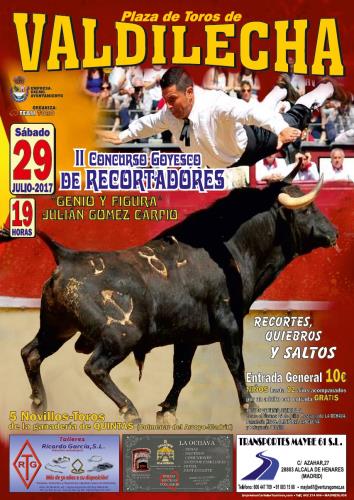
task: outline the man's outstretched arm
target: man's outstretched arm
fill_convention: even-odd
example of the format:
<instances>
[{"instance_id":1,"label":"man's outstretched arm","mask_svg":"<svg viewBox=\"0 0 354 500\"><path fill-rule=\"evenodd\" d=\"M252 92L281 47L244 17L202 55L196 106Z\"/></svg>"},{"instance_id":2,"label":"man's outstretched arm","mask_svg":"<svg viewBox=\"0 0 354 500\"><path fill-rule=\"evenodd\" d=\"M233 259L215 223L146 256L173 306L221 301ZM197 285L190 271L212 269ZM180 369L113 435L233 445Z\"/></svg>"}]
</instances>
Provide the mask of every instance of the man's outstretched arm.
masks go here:
<instances>
[{"instance_id":1,"label":"man's outstretched arm","mask_svg":"<svg viewBox=\"0 0 354 500\"><path fill-rule=\"evenodd\" d=\"M103 130L96 130L96 134L98 138L105 142L109 142L109 143L117 145L122 144L122 140L120 139L118 134L115 132Z\"/></svg>"},{"instance_id":2,"label":"man's outstretched arm","mask_svg":"<svg viewBox=\"0 0 354 500\"><path fill-rule=\"evenodd\" d=\"M107 142L118 145L124 143L137 139L146 138L159 133L169 128L168 118L166 115L166 110L161 110L156 113L147 115L135 120L130 123L128 129L118 133L109 131L96 130L98 137Z\"/></svg>"}]
</instances>

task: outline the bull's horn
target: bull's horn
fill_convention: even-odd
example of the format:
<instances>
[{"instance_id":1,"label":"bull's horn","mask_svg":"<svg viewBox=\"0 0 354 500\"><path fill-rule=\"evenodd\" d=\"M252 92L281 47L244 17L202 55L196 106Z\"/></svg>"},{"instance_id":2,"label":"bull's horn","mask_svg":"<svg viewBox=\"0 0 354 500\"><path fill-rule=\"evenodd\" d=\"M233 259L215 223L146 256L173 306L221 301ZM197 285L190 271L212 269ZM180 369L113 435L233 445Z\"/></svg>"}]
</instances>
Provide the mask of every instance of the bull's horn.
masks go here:
<instances>
[{"instance_id":1,"label":"bull's horn","mask_svg":"<svg viewBox=\"0 0 354 500\"><path fill-rule=\"evenodd\" d=\"M283 178L282 181L283 182L287 184L292 184L292 182L295 177L299 171L302 161L303 160L299 160L297 164L286 177Z\"/></svg>"},{"instance_id":2,"label":"bull's horn","mask_svg":"<svg viewBox=\"0 0 354 500\"><path fill-rule=\"evenodd\" d=\"M313 202L322 186L323 182L323 173L320 179L316 186L313 190L306 194L300 197L292 197L286 193L280 193L278 196L278 200L280 204L289 209L293 210L306 207Z\"/></svg>"}]
</instances>

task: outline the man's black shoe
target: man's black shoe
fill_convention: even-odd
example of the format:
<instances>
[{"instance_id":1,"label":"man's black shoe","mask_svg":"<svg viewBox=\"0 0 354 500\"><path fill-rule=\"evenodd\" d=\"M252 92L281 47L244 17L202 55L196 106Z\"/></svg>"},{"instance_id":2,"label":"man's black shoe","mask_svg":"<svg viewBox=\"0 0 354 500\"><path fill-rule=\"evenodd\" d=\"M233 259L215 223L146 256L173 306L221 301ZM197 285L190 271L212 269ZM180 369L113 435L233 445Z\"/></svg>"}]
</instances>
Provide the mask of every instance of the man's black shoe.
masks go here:
<instances>
[{"instance_id":1,"label":"man's black shoe","mask_svg":"<svg viewBox=\"0 0 354 500\"><path fill-rule=\"evenodd\" d=\"M296 102L300 96L300 95L292 85L289 76L286 74L282 74L279 78L277 85L282 88L285 88L287 91L287 96L285 99L293 106Z\"/></svg>"},{"instance_id":2,"label":"man's black shoe","mask_svg":"<svg viewBox=\"0 0 354 500\"><path fill-rule=\"evenodd\" d=\"M339 101L344 106L351 104L352 100L352 94L344 89L344 88L339 82L334 79L329 77L325 77L319 82L322 83L326 83L330 82L333 86L334 88L334 92L331 98L329 99Z\"/></svg>"}]
</instances>

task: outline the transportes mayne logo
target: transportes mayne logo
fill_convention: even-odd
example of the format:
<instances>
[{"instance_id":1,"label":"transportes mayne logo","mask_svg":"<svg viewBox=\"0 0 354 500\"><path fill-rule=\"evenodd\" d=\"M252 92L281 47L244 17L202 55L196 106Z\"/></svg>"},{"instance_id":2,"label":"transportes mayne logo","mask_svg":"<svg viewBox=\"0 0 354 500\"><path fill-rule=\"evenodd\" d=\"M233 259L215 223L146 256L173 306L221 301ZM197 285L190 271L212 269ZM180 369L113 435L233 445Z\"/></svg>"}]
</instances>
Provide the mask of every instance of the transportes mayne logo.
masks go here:
<instances>
[{"instance_id":1,"label":"transportes mayne logo","mask_svg":"<svg viewBox=\"0 0 354 500\"><path fill-rule=\"evenodd\" d=\"M26 440L16 457L13 463L13 466L27 489L29 488L35 477L40 469L42 465L40 461L33 448L28 440Z\"/></svg>"},{"instance_id":2,"label":"transportes mayne logo","mask_svg":"<svg viewBox=\"0 0 354 500\"><path fill-rule=\"evenodd\" d=\"M256 456L262 460L262 464L246 476L241 479L243 480L273 480L277 473L279 466L279 461L275 458L264 455L264 451L263 451L256 454Z\"/></svg>"}]
</instances>

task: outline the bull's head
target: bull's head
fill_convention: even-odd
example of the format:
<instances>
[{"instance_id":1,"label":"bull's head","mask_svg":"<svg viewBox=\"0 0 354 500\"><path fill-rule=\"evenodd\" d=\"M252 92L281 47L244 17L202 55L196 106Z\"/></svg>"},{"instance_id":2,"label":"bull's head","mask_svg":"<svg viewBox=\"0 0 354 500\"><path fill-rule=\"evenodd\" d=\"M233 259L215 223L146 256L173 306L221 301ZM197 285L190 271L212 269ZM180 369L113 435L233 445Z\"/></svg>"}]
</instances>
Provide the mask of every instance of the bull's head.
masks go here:
<instances>
[{"instance_id":1,"label":"bull's head","mask_svg":"<svg viewBox=\"0 0 354 500\"><path fill-rule=\"evenodd\" d=\"M296 175L299 169L299 163L282 182L282 186L281 191L278 196L278 201L280 205L279 211L282 219L287 221L287 224L290 230L290 234L294 244L296 253L301 254L307 253L318 247L327 247L336 245L337 235L337 231L333 224L312 204L323 185L323 179L321 178L314 189L305 195L298 186L292 185L292 181Z\"/></svg>"},{"instance_id":2,"label":"bull's head","mask_svg":"<svg viewBox=\"0 0 354 500\"><path fill-rule=\"evenodd\" d=\"M315 199L321 188L323 183L323 174L319 181L314 189L309 193L298 196L292 196L285 192L280 193L278 197L279 203L287 208L294 210L300 208L304 208L311 204ZM291 185L293 180L299 171L301 165L301 161L299 161L292 171L284 178L282 182L287 185Z\"/></svg>"}]
</instances>

